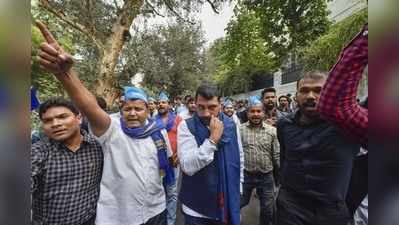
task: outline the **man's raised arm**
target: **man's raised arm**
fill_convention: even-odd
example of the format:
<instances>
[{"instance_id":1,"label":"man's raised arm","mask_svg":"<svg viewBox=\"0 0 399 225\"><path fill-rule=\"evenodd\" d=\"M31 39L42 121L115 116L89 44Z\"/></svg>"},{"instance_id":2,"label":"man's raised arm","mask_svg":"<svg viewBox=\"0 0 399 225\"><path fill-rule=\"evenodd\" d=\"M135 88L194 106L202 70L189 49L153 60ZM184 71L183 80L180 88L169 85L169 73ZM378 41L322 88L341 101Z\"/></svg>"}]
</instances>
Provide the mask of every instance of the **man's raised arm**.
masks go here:
<instances>
[{"instance_id":1,"label":"man's raised arm","mask_svg":"<svg viewBox=\"0 0 399 225\"><path fill-rule=\"evenodd\" d=\"M54 74L56 78L60 81L73 102L86 117L89 120L91 128L95 136L101 136L110 127L110 116L98 106L96 99L92 93L85 87L79 79L77 73L74 71L73 66L74 62L72 56L63 50L51 33L43 23L38 20L36 23L46 41L40 45L41 50L38 57L40 66Z\"/></svg>"}]
</instances>

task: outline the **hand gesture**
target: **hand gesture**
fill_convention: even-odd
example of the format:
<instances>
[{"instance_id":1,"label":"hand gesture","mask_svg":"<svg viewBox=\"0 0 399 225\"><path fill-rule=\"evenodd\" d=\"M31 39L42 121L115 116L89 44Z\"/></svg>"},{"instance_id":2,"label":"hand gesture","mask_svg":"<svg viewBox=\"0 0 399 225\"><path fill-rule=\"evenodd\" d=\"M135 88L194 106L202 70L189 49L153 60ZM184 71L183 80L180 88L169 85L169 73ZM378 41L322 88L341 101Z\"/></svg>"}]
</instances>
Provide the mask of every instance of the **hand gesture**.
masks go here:
<instances>
[{"instance_id":1,"label":"hand gesture","mask_svg":"<svg viewBox=\"0 0 399 225\"><path fill-rule=\"evenodd\" d=\"M210 130L210 139L216 143L218 143L223 133L224 127L223 123L216 117L212 115L210 122L209 128Z\"/></svg>"},{"instance_id":2,"label":"hand gesture","mask_svg":"<svg viewBox=\"0 0 399 225\"><path fill-rule=\"evenodd\" d=\"M64 51L57 41L53 36L46 26L42 22L38 21L36 23L46 41L41 44L38 58L40 66L57 76L63 75L67 75L69 71L70 71L72 67L74 62L72 56Z\"/></svg>"}]
</instances>

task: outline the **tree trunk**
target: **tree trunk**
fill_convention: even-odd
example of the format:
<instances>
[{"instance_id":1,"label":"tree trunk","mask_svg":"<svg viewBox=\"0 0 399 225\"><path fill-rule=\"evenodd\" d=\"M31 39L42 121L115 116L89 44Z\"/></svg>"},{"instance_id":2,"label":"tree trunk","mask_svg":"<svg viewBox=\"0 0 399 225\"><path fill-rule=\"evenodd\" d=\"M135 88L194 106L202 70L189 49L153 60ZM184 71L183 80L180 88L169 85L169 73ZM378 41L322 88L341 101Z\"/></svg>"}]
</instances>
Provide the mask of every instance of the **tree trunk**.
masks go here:
<instances>
[{"instance_id":1,"label":"tree trunk","mask_svg":"<svg viewBox=\"0 0 399 225\"><path fill-rule=\"evenodd\" d=\"M143 0L130 0L125 2L119 17L113 26L112 30L112 34L107 38L104 44L104 48L99 50L100 53L99 58L99 62L98 66L99 76L96 82L95 90L94 91L96 95L103 97L106 101L108 105L112 105L117 97L119 97L118 86L118 82L116 77L115 70L117 64L123 47L126 41L125 37L127 32L129 32L130 26L132 25L133 21L138 15L143 4Z\"/></svg>"}]
</instances>

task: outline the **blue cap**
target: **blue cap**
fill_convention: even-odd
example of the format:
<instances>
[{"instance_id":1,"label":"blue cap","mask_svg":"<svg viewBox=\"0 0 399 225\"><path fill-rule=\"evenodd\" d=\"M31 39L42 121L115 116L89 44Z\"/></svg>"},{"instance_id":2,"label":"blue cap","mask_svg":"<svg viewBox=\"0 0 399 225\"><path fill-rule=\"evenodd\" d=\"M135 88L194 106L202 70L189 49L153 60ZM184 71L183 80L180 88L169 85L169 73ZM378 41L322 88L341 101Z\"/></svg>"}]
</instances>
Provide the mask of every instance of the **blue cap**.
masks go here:
<instances>
[{"instance_id":1,"label":"blue cap","mask_svg":"<svg viewBox=\"0 0 399 225\"><path fill-rule=\"evenodd\" d=\"M259 96L251 96L249 97L249 101L248 103L249 107L258 106L262 106L262 102L260 101Z\"/></svg>"},{"instance_id":2,"label":"blue cap","mask_svg":"<svg viewBox=\"0 0 399 225\"><path fill-rule=\"evenodd\" d=\"M148 102L156 102L156 99L152 97L148 97Z\"/></svg>"},{"instance_id":3,"label":"blue cap","mask_svg":"<svg viewBox=\"0 0 399 225\"><path fill-rule=\"evenodd\" d=\"M231 101L232 100L226 99L228 100L224 101L224 105L223 103L224 107L233 107L233 105Z\"/></svg>"},{"instance_id":4,"label":"blue cap","mask_svg":"<svg viewBox=\"0 0 399 225\"><path fill-rule=\"evenodd\" d=\"M124 92L125 100L129 100L138 99L142 100L147 103L148 102L147 95L142 89L136 87L126 86L128 87L124 87Z\"/></svg>"},{"instance_id":5,"label":"blue cap","mask_svg":"<svg viewBox=\"0 0 399 225\"><path fill-rule=\"evenodd\" d=\"M158 99L160 101L169 101L169 98L165 92L161 92Z\"/></svg>"}]
</instances>

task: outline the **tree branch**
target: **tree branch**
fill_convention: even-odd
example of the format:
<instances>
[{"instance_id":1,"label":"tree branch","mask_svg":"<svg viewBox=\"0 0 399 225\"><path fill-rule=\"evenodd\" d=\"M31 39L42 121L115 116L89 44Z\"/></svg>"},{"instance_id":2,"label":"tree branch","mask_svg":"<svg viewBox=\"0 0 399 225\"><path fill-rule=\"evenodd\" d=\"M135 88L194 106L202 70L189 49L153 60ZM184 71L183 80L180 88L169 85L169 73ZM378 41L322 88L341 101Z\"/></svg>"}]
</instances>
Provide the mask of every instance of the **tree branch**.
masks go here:
<instances>
[{"instance_id":1,"label":"tree branch","mask_svg":"<svg viewBox=\"0 0 399 225\"><path fill-rule=\"evenodd\" d=\"M58 18L63 22L67 24L71 27L79 31L84 34L92 40L98 49L101 49L102 44L98 41L93 32L89 32L91 31L85 26L77 22L75 22L69 19L62 11L58 11L53 8L49 3L48 0L41 0L39 2L41 3L38 5L42 7L46 10L51 13Z\"/></svg>"},{"instance_id":2,"label":"tree branch","mask_svg":"<svg viewBox=\"0 0 399 225\"><path fill-rule=\"evenodd\" d=\"M215 4L215 2L213 2L210 0L206 0L210 5L211 6L213 11L217 14L219 14L219 12Z\"/></svg>"},{"instance_id":3,"label":"tree branch","mask_svg":"<svg viewBox=\"0 0 399 225\"><path fill-rule=\"evenodd\" d=\"M117 10L118 13L121 9L118 4L117 1L117 0L112 1L114 2L115 7Z\"/></svg>"},{"instance_id":4,"label":"tree branch","mask_svg":"<svg viewBox=\"0 0 399 225\"><path fill-rule=\"evenodd\" d=\"M163 17L165 17L165 15L163 15L157 11L153 5L147 0L145 0L145 2L151 9L156 15Z\"/></svg>"},{"instance_id":5,"label":"tree branch","mask_svg":"<svg viewBox=\"0 0 399 225\"><path fill-rule=\"evenodd\" d=\"M173 6L170 5L168 0L164 0L164 2L167 8L177 17L183 21L188 23L192 25L195 25L195 22L193 22L182 17L179 13L175 11Z\"/></svg>"}]
</instances>

